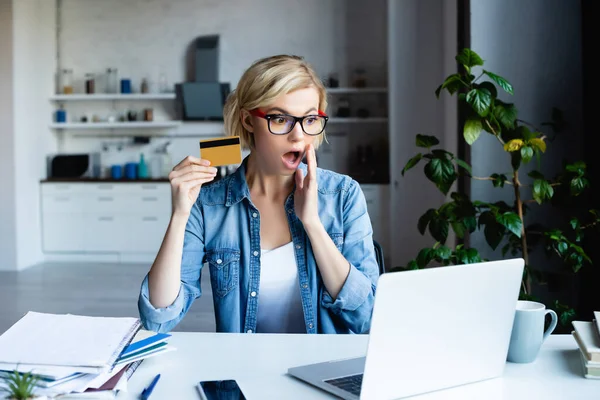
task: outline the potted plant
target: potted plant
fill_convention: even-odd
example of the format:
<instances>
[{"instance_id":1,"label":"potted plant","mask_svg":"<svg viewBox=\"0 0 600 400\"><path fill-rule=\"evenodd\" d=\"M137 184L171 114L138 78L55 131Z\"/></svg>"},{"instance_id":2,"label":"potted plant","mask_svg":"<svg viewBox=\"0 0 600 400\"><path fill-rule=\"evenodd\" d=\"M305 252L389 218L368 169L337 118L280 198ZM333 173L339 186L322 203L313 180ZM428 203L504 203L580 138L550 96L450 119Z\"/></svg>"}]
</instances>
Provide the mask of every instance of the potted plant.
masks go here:
<instances>
[{"instance_id":1,"label":"potted plant","mask_svg":"<svg viewBox=\"0 0 600 400\"><path fill-rule=\"evenodd\" d=\"M550 179L539 171L541 160L552 137L531 123L519 119L516 105L498 99L499 90L513 95L513 87L505 78L484 69L474 70L484 65L482 58L471 49L466 48L457 53L456 60L461 68L459 72L448 76L435 92L438 99L442 90L458 97L459 109L463 117L462 138L471 146L484 132L493 136L509 158L511 170L482 177L473 176L471 166L448 151L436 147L440 141L434 136L416 135L416 145L423 150L410 159L402 170L402 175L421 161L425 161L424 174L445 196L459 176L488 181L496 188L511 186L514 200L511 205L503 201L487 202L471 199L462 193L454 192L450 194L450 199L437 209L429 209L418 219L418 230L423 235L427 230L436 241L432 247L422 249L407 265L396 269L413 269L424 268L434 262L441 266L482 261L478 249L460 244L451 248L446 245L449 229L453 230L457 238L462 239L477 230L482 230L488 245L494 250L502 244L502 256L508 253L525 259L525 269L520 294L521 299L536 299L532 294L532 282L544 284L544 272L530 263L530 252L542 245L548 254L560 257L564 266L575 272L591 261L581 245L585 234L589 229L600 227L600 211L590 209L583 219L573 216L566 227L545 227L538 224L528 224L527 212L529 207L546 203L559 207L559 198L576 198L590 185L585 176L586 164L580 161L565 164L563 172ZM575 316L574 309L555 300L549 307L558 313L562 325L566 327ZM541 124L555 135L566 126L559 109L553 109L551 122ZM522 167L533 160L537 161L537 166L523 177Z\"/></svg>"},{"instance_id":2,"label":"potted plant","mask_svg":"<svg viewBox=\"0 0 600 400\"><path fill-rule=\"evenodd\" d=\"M39 379L36 375L32 375L31 372L21 373L15 370L2 379L7 386L6 393L6 399L15 400L27 400L31 399L42 400L44 397L34 396L34 390Z\"/></svg>"}]
</instances>

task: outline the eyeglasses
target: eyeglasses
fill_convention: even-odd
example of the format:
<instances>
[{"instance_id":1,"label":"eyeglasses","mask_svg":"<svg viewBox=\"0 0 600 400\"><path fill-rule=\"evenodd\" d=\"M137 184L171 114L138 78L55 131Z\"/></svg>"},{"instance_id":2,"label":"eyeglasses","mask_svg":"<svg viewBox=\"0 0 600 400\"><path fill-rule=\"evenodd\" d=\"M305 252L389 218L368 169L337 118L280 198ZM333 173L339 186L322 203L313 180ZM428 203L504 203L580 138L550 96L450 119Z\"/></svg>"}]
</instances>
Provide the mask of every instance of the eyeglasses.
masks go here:
<instances>
[{"instance_id":1,"label":"eyeglasses","mask_svg":"<svg viewBox=\"0 0 600 400\"><path fill-rule=\"evenodd\" d=\"M309 115L302 117L297 117L285 114L267 114L257 109L249 111L252 115L266 119L268 123L268 128L271 133L275 135L285 135L292 131L297 122L300 122L302 129L307 135L316 136L323 132L329 118L326 114L321 111L318 111L318 115Z\"/></svg>"}]
</instances>

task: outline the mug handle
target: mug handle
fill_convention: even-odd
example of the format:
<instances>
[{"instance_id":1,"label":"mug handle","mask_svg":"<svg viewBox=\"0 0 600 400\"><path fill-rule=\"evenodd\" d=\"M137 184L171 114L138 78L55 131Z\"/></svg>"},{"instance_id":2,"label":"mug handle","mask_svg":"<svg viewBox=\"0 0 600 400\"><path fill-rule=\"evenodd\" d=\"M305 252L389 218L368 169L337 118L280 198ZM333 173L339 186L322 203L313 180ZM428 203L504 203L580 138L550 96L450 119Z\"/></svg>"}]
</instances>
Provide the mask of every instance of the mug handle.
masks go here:
<instances>
[{"instance_id":1,"label":"mug handle","mask_svg":"<svg viewBox=\"0 0 600 400\"><path fill-rule=\"evenodd\" d=\"M558 320L557 315L553 310L549 309L545 311L545 316L549 314L550 314L551 318L551 322L549 326L544 333L543 337L543 341L545 341L548 336L554 331L557 325Z\"/></svg>"}]
</instances>

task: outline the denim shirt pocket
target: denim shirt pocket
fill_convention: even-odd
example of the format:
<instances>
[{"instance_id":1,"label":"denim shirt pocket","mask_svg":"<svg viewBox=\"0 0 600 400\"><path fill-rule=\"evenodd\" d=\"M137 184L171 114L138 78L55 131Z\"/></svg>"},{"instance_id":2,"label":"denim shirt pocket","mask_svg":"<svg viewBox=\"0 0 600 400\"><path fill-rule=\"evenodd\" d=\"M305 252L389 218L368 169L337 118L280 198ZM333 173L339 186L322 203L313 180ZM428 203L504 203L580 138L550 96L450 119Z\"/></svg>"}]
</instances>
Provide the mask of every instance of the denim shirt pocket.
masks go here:
<instances>
[{"instance_id":1,"label":"denim shirt pocket","mask_svg":"<svg viewBox=\"0 0 600 400\"><path fill-rule=\"evenodd\" d=\"M207 252L207 260L210 271L211 283L213 291L217 296L222 297L226 296L229 293L238 285L239 277L239 268L240 252L238 251L226 249L219 249Z\"/></svg>"},{"instance_id":2,"label":"denim shirt pocket","mask_svg":"<svg viewBox=\"0 0 600 400\"><path fill-rule=\"evenodd\" d=\"M332 240L340 252L342 251L343 246L344 242L344 238L342 233L334 233L328 232L329 235Z\"/></svg>"}]
</instances>

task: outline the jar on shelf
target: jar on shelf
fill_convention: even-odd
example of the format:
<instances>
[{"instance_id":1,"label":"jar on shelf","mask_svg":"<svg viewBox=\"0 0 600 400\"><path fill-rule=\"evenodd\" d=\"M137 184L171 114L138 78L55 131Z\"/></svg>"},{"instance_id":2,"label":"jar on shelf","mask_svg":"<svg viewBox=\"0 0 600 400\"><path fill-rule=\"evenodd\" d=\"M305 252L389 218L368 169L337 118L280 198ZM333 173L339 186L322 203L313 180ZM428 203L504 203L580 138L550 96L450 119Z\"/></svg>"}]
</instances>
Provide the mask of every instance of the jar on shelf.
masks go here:
<instances>
[{"instance_id":1,"label":"jar on shelf","mask_svg":"<svg viewBox=\"0 0 600 400\"><path fill-rule=\"evenodd\" d=\"M73 94L73 70L71 69L66 68L61 70L60 81L60 86L62 94Z\"/></svg>"},{"instance_id":2,"label":"jar on shelf","mask_svg":"<svg viewBox=\"0 0 600 400\"><path fill-rule=\"evenodd\" d=\"M95 75L92 73L89 73L85 74L85 86L86 94L91 94L95 93Z\"/></svg>"},{"instance_id":3,"label":"jar on shelf","mask_svg":"<svg viewBox=\"0 0 600 400\"><path fill-rule=\"evenodd\" d=\"M116 68L107 68L106 73L106 93L110 93L114 94L119 92L118 87L119 87L118 74L118 69Z\"/></svg>"},{"instance_id":4,"label":"jar on shelf","mask_svg":"<svg viewBox=\"0 0 600 400\"><path fill-rule=\"evenodd\" d=\"M358 68L354 70L352 82L353 82L353 86L357 88L363 88L367 86L366 83L366 75L365 70L361 68Z\"/></svg>"}]
</instances>

